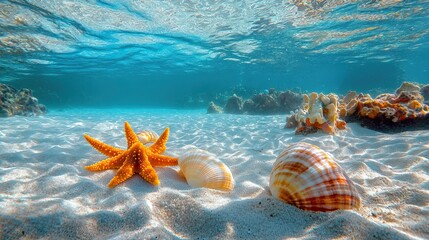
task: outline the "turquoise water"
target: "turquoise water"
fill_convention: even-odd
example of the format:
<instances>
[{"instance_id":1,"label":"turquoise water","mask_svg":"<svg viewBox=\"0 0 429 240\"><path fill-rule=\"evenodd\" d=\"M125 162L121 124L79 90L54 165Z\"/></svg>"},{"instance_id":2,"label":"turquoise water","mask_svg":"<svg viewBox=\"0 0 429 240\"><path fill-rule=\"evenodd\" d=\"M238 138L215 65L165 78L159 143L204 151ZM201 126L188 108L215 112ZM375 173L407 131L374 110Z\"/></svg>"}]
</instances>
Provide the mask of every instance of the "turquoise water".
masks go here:
<instances>
[{"instance_id":1,"label":"turquoise water","mask_svg":"<svg viewBox=\"0 0 429 240\"><path fill-rule=\"evenodd\" d=\"M365 98L359 98L358 109L346 116L346 126L333 116L336 98L329 98L329 106L320 94L317 109L326 116L326 121L301 128L299 123L285 129L288 120L299 118L306 122L311 113L298 110L292 116L282 108L279 115L206 114L208 103L219 96L225 98L235 93L246 98L257 92L269 92L270 89L343 94L350 90L373 94L394 91L405 81L429 84L429 0L423 0L253 0L237 1L183 0L179 1L123 0L0 0L0 81L17 89L28 88L49 111L38 117L18 116L4 118L11 113L40 113L36 100L30 97L29 91L17 91L0 84L0 239L143 239L275 239L294 238L317 239L429 239L429 153L428 108L418 107L421 101L403 102L403 95L384 97L396 102L393 117L386 102L373 102L372 112L361 115ZM183 157L192 146L209 152L229 167L235 181L235 189L229 193L191 186L179 173L180 166L155 168L162 185L155 187L137 175L112 189L107 186L118 171L89 172L84 168L106 158L85 141L84 133L115 147L126 149L128 133L124 135L125 120L137 131L152 130L160 135L167 126L170 130L166 156ZM363 202L360 210L317 213L298 209L275 199L270 188L271 172L278 156L292 143L312 143L329 154L356 185ZM314 182L316 196L320 185L317 177L310 176Z\"/></svg>"},{"instance_id":2,"label":"turquoise water","mask_svg":"<svg viewBox=\"0 0 429 240\"><path fill-rule=\"evenodd\" d=\"M366 1L337 0L327 1L296 0L292 1L136 1L91 0L69 1L14 0L0 2L0 81L19 88L30 88L39 101L51 108L86 107L206 107L208 102L220 93L231 92L235 89L243 89L249 94L273 87L280 90L315 91L343 93L352 90L367 92L391 92L405 80L429 84L429 1L378 0Z\"/></svg>"}]
</instances>

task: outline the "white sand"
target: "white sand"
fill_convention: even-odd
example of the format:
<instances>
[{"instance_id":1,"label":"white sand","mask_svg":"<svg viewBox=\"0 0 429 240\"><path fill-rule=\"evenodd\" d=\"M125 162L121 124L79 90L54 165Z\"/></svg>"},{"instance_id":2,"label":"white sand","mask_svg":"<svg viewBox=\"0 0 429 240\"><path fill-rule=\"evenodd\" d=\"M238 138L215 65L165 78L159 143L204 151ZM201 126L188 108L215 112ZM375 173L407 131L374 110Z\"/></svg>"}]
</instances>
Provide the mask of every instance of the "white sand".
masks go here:
<instances>
[{"instance_id":1,"label":"white sand","mask_svg":"<svg viewBox=\"0 0 429 240\"><path fill-rule=\"evenodd\" d=\"M336 136L318 134L307 136L295 136L292 129L283 129L285 116L206 115L204 111L140 110L125 112L120 110L94 111L84 112L52 112L45 116L31 118L17 117L0 119L0 239L33 238L57 239L61 238L102 239L172 239L176 238L231 239L324 239L328 238L349 239L429 239L429 131L406 132L392 135L384 134L361 128L358 124L348 124L347 129ZM123 124L126 119L135 130L152 129L159 133L168 126L171 131L167 153L171 155L180 155L182 147L190 144L214 153L230 167L236 181L236 187L232 193L191 187L176 174L177 168L156 168L162 185L154 188L137 175L112 190L106 186L116 172L112 170L95 173L86 171L83 167L105 158L83 139L83 133L88 133L92 136L108 143L124 148L126 144L123 134ZM339 211L328 213L307 212L279 201L270 196L268 185L270 171L275 158L289 143L304 141L317 145L334 156L356 184L362 197L363 207L361 211Z\"/></svg>"}]
</instances>

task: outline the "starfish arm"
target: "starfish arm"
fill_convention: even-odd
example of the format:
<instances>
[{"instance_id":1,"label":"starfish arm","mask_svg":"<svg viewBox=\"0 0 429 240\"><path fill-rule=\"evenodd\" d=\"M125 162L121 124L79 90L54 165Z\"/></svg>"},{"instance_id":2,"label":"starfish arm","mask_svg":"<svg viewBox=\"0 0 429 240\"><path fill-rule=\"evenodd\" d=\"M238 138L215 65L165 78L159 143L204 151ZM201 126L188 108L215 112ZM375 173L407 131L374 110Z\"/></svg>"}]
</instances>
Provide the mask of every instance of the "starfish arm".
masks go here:
<instances>
[{"instance_id":1,"label":"starfish arm","mask_svg":"<svg viewBox=\"0 0 429 240\"><path fill-rule=\"evenodd\" d=\"M140 155L138 173L141 177L150 183L156 186L160 184L158 177L156 172L149 161L149 159L146 153L148 153L147 152L143 144L140 143L139 146Z\"/></svg>"},{"instance_id":2,"label":"starfish arm","mask_svg":"<svg viewBox=\"0 0 429 240\"><path fill-rule=\"evenodd\" d=\"M153 153L157 154L161 154L161 153L165 152L166 148L166 144L168 139L169 133L169 128L166 128L162 134L154 144L149 147L149 150Z\"/></svg>"},{"instance_id":3,"label":"starfish arm","mask_svg":"<svg viewBox=\"0 0 429 240\"><path fill-rule=\"evenodd\" d=\"M133 176L135 172L135 168L134 157L133 159L132 155L127 155L127 157L124 163L123 164L119 169L116 174L109 183L109 188L112 188L125 181Z\"/></svg>"},{"instance_id":4,"label":"starfish arm","mask_svg":"<svg viewBox=\"0 0 429 240\"><path fill-rule=\"evenodd\" d=\"M154 167L174 166L176 166L178 165L178 158L168 156L164 155L155 154L151 153L148 153L148 157L150 164Z\"/></svg>"},{"instance_id":5,"label":"starfish arm","mask_svg":"<svg viewBox=\"0 0 429 240\"><path fill-rule=\"evenodd\" d=\"M118 155L124 152L124 150L117 148L114 147L104 143L86 134L84 134L84 137L87 141L93 148L97 150L101 153L109 157L117 156Z\"/></svg>"},{"instance_id":6,"label":"starfish arm","mask_svg":"<svg viewBox=\"0 0 429 240\"><path fill-rule=\"evenodd\" d=\"M124 125L124 129L125 135L127 140L128 148L132 148L130 147L133 146L134 143L139 142L138 137L131 127L129 123L127 122L126 121Z\"/></svg>"},{"instance_id":7,"label":"starfish arm","mask_svg":"<svg viewBox=\"0 0 429 240\"><path fill-rule=\"evenodd\" d=\"M106 159L96 163L85 167L85 169L89 170L90 171L99 171L111 169L117 169L121 167L124 162L126 158L126 156L125 154L122 154L109 158Z\"/></svg>"}]
</instances>

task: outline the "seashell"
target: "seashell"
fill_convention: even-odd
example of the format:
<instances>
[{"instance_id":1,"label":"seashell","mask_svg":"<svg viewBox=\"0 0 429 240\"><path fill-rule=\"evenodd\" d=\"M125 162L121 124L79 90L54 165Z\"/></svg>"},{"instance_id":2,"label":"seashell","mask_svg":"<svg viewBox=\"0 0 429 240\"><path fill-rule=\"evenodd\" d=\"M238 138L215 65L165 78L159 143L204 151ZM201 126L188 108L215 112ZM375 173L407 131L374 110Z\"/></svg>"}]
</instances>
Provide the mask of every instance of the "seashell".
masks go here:
<instances>
[{"instance_id":1,"label":"seashell","mask_svg":"<svg viewBox=\"0 0 429 240\"><path fill-rule=\"evenodd\" d=\"M301 209L315 211L332 211L342 209L359 209L361 202L359 195L355 186L344 171L333 159L330 155L316 146L306 143L298 143L290 146L282 153L278 157L274 164L270 177L270 187L272 195L285 202L296 206Z\"/></svg>"},{"instance_id":2,"label":"seashell","mask_svg":"<svg viewBox=\"0 0 429 240\"><path fill-rule=\"evenodd\" d=\"M152 143L156 142L156 141L159 137L159 135L153 131L151 130L146 130L139 132L137 135L139 139L140 142L146 145L148 143L152 142Z\"/></svg>"},{"instance_id":3,"label":"seashell","mask_svg":"<svg viewBox=\"0 0 429 240\"><path fill-rule=\"evenodd\" d=\"M186 179L189 185L196 187L202 187L220 190L225 191L229 191L233 190L235 183L230 170L223 162L218 159L212 154L206 151L199 149L189 149L183 156L179 157L178 163L180 168L181 173Z\"/></svg>"}]
</instances>

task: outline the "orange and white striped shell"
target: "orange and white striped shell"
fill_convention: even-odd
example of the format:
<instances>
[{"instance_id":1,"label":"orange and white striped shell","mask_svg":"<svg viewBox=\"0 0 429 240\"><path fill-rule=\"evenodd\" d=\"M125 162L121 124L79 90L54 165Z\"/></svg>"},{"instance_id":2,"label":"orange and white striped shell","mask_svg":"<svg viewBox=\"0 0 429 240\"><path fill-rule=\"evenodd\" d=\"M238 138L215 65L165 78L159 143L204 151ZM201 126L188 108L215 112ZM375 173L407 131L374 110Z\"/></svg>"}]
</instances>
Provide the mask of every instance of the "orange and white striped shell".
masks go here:
<instances>
[{"instance_id":1,"label":"orange and white striped shell","mask_svg":"<svg viewBox=\"0 0 429 240\"><path fill-rule=\"evenodd\" d=\"M220 190L225 191L229 191L233 190L235 183L231 172L229 168L213 154L201 149L192 148L190 149L186 149L186 152L179 158L178 163L180 170L179 175L183 175L188 183L190 185L194 187L202 187Z\"/></svg>"},{"instance_id":2,"label":"orange and white striped shell","mask_svg":"<svg viewBox=\"0 0 429 240\"><path fill-rule=\"evenodd\" d=\"M148 143L152 143L156 142L156 141L159 137L159 135L153 131L151 130L143 130L145 131L140 131L137 135L139 139L139 141L145 145Z\"/></svg>"},{"instance_id":3,"label":"orange and white striped shell","mask_svg":"<svg viewBox=\"0 0 429 240\"><path fill-rule=\"evenodd\" d=\"M361 201L356 188L345 172L333 159L330 155L316 146L306 143L298 143L290 146L282 153L278 157L273 167L270 177L270 189L273 196L285 202L296 206L301 209L315 211L332 211L342 209L359 209Z\"/></svg>"}]
</instances>

